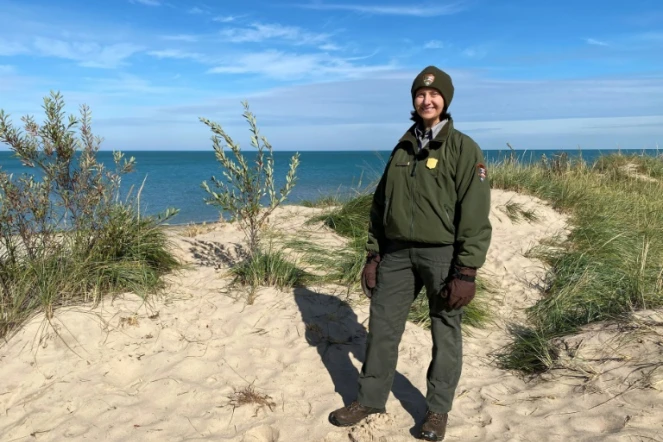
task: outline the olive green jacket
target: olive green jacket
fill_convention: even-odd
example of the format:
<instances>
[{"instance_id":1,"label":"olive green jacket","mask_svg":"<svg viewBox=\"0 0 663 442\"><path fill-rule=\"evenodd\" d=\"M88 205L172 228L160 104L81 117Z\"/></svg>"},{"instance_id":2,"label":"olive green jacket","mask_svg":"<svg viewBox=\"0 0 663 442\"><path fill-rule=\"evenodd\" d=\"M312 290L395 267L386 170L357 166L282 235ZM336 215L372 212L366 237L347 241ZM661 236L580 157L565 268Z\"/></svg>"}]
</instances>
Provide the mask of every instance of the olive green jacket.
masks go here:
<instances>
[{"instance_id":1,"label":"olive green jacket","mask_svg":"<svg viewBox=\"0 0 663 442\"><path fill-rule=\"evenodd\" d=\"M482 151L470 137L453 128L453 123L450 119L431 142L420 151L414 130L416 125L411 126L393 150L373 197L368 234L367 251L379 253L389 240L401 240L432 244L453 244L455 248L455 263L461 266L480 268L484 263L493 231L489 220L490 202L490 186Z\"/></svg>"}]
</instances>

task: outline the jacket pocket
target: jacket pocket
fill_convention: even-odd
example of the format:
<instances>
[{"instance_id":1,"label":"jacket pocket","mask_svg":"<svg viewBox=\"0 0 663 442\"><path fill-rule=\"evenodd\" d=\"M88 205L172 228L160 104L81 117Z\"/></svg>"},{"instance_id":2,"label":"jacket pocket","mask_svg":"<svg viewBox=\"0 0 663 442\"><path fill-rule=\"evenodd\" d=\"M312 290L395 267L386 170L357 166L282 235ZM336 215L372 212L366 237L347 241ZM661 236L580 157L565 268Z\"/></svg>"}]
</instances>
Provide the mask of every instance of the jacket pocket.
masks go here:
<instances>
[{"instance_id":1,"label":"jacket pocket","mask_svg":"<svg viewBox=\"0 0 663 442\"><path fill-rule=\"evenodd\" d=\"M445 228L451 233L455 235L454 212L451 207L445 204L443 208L442 222Z\"/></svg>"}]
</instances>

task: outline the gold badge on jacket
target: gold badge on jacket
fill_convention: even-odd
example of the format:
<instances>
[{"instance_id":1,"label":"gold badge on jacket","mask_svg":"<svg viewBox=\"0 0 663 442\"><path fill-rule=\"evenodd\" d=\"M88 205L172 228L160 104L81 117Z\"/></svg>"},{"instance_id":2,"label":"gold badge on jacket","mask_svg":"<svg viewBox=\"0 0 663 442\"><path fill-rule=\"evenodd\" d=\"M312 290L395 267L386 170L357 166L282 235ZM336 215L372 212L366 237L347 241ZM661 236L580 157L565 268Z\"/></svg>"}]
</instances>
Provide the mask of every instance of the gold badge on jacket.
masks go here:
<instances>
[{"instance_id":1,"label":"gold badge on jacket","mask_svg":"<svg viewBox=\"0 0 663 442\"><path fill-rule=\"evenodd\" d=\"M427 168L431 169L435 168L438 162L439 161L435 158L428 158L426 162L426 164Z\"/></svg>"}]
</instances>

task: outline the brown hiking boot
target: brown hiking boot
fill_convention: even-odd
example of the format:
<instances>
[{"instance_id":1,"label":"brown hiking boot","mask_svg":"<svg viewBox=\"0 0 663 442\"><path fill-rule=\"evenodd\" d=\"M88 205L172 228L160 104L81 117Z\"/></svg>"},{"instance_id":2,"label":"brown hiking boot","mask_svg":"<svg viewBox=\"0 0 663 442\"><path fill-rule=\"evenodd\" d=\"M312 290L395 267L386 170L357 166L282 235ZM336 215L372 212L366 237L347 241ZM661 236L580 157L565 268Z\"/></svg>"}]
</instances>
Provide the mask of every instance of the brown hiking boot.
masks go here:
<instances>
[{"instance_id":1,"label":"brown hiking boot","mask_svg":"<svg viewBox=\"0 0 663 442\"><path fill-rule=\"evenodd\" d=\"M355 425L370 415L378 413L384 413L385 409L373 408L364 406L354 400L350 405L336 410L330 413L329 420L333 425L342 427Z\"/></svg>"},{"instance_id":2,"label":"brown hiking boot","mask_svg":"<svg viewBox=\"0 0 663 442\"><path fill-rule=\"evenodd\" d=\"M428 411L421 430L421 436L424 440L433 441L440 441L444 440L448 416L448 413L435 413L431 411Z\"/></svg>"}]
</instances>

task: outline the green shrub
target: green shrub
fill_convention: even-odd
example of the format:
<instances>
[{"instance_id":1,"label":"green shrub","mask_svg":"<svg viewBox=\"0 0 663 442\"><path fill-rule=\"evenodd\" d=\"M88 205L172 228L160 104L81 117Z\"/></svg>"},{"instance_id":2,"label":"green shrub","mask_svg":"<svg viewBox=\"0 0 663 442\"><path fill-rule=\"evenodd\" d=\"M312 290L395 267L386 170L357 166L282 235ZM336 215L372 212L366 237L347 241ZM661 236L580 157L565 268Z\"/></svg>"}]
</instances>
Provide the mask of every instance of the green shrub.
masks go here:
<instances>
[{"instance_id":1,"label":"green shrub","mask_svg":"<svg viewBox=\"0 0 663 442\"><path fill-rule=\"evenodd\" d=\"M30 115L23 118L25 133L13 126L8 115L0 110L0 142L6 143L26 167L37 172L14 177L0 170L0 337L14 330L35 312L44 311L49 321L56 307L90 301L97 302L104 294L132 291L147 297L161 286L161 276L179 265L170 251L166 236L159 228L160 223L177 213L172 209L157 217L141 217L137 206L131 201L119 203L118 196L122 175L133 171L134 159L125 160L121 153L114 152L115 170L109 170L95 158L102 140L92 135L90 112L86 106L81 106L81 120L73 116L65 117L63 99L59 93L53 93L43 101L47 120L41 126Z\"/></svg>"},{"instance_id":2,"label":"green shrub","mask_svg":"<svg viewBox=\"0 0 663 442\"><path fill-rule=\"evenodd\" d=\"M223 169L223 181L211 176L211 181L217 190L212 190L205 180L201 185L209 196L206 200L207 204L214 205L220 209L222 218L224 213L228 213L233 221L237 222L245 234L248 242L249 258L260 252L260 231L268 217L278 205L284 202L296 184L296 170L299 164L299 152L293 155L284 185L277 196L274 179L274 161L272 147L264 137L260 135L255 116L250 112L248 103L244 102L245 111L243 116L250 126L251 144L256 150L253 168L242 152L240 146L226 133L220 125L205 118L199 120L210 128L213 134L212 141L216 157ZM223 148L228 146L235 159L231 158ZM268 197L268 205L264 208L262 199Z\"/></svg>"}]
</instances>

